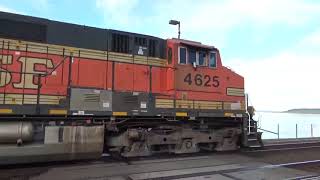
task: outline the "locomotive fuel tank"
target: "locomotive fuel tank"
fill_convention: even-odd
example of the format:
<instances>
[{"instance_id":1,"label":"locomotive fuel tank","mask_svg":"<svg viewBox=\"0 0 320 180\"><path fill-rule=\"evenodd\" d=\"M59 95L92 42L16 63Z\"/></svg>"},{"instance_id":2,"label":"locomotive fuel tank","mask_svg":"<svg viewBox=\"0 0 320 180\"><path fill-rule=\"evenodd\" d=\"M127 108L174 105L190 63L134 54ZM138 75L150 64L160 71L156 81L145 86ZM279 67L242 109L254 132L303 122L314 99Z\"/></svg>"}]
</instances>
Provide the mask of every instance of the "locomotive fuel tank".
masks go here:
<instances>
[{"instance_id":1,"label":"locomotive fuel tank","mask_svg":"<svg viewBox=\"0 0 320 180\"><path fill-rule=\"evenodd\" d=\"M19 141L25 142L30 141L32 141L33 137L34 130L33 126L31 122L13 121L14 122L7 121L5 122L0 122L0 143L16 143Z\"/></svg>"}]
</instances>

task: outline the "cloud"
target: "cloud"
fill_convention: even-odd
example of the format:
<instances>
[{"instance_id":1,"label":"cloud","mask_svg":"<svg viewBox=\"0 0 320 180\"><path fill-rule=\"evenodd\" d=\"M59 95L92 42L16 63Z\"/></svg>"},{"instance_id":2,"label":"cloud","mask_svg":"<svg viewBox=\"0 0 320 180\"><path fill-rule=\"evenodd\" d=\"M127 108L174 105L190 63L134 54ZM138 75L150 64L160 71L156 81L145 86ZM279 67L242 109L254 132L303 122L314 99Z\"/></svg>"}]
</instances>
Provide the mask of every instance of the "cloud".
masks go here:
<instances>
[{"instance_id":1,"label":"cloud","mask_svg":"<svg viewBox=\"0 0 320 180\"><path fill-rule=\"evenodd\" d=\"M292 37L299 29L308 30L307 26L317 21L320 16L320 3L314 1L302 0L230 0L222 1L204 0L200 1L188 0L169 0L153 1L151 6L142 7L141 4L147 1L130 0L96 0L96 6L104 15L106 23L113 24L113 27L122 28L135 32L146 33L151 32L160 37L176 36L177 30L175 26L168 26L168 20L173 19L181 21L182 38L194 40L209 44L214 45L222 49L222 54L227 53L224 48L235 41L227 38L231 35L241 36L243 34L235 32L243 27L252 32L254 42L244 42L244 45L261 44L265 43L265 38L269 35L274 37L278 27L287 27L282 29L288 31L288 37L293 40L288 43L283 42L284 46L275 52L266 53L263 58L255 58L253 54L250 59L240 57L236 59L224 59L224 64L232 68L245 77L246 90L250 95L252 102L259 110L285 110L290 108L309 107L320 107L320 93L318 93L320 86L317 79L320 75L319 66L320 68L320 30L316 31L306 36L298 42ZM267 41L271 47L274 43L286 41L277 39L273 42ZM138 25L142 28L137 31ZM248 49L248 54L250 54L251 49ZM290 31L291 28L296 31ZM137 9L140 10L137 14Z\"/></svg>"},{"instance_id":2,"label":"cloud","mask_svg":"<svg viewBox=\"0 0 320 180\"><path fill-rule=\"evenodd\" d=\"M28 0L30 1L26 2L25 3L27 3L27 7L25 7L33 10L31 14L30 13L30 11L28 12L27 10L22 12L12 8L8 7L4 5L0 4L0 11L9 12L13 13L20 14L31 15L34 13L41 12L47 13L51 8L51 3L48 1L50 0ZM20 6L16 6L17 8L21 9L21 6L25 6L25 4L24 3L24 2L19 2L15 2L16 3L20 3ZM14 4L14 0L12 3L13 4ZM15 6L11 6L14 7L16 7Z\"/></svg>"},{"instance_id":3,"label":"cloud","mask_svg":"<svg viewBox=\"0 0 320 180\"><path fill-rule=\"evenodd\" d=\"M320 49L320 29L315 31L309 35L303 40L302 41L300 45L301 46L314 46L318 47L319 51Z\"/></svg>"},{"instance_id":4,"label":"cloud","mask_svg":"<svg viewBox=\"0 0 320 180\"><path fill-rule=\"evenodd\" d=\"M40 12L48 12L50 10L51 2L50 4L49 0L29 0L29 2L35 10L39 11Z\"/></svg>"},{"instance_id":5,"label":"cloud","mask_svg":"<svg viewBox=\"0 0 320 180\"><path fill-rule=\"evenodd\" d=\"M7 12L15 13L19 13L19 12L15 10L2 5L0 5L0 11Z\"/></svg>"},{"instance_id":6,"label":"cloud","mask_svg":"<svg viewBox=\"0 0 320 180\"><path fill-rule=\"evenodd\" d=\"M259 25L267 25L279 23L291 24L291 25L304 23L311 18L310 14L319 14L320 4L307 3L307 1L293 0L284 0L280 1L276 0L262 0L258 1L254 0L238 0L216 1L201 1L201 3L194 3L194 1L188 0L179 0L169 4L168 1L161 1L162 5L159 5L160 12L166 12L175 16L179 16L179 18L183 18L187 24L188 29L211 28L213 27L221 29L226 29L244 23L250 22Z\"/></svg>"},{"instance_id":7,"label":"cloud","mask_svg":"<svg viewBox=\"0 0 320 180\"><path fill-rule=\"evenodd\" d=\"M296 0L284 0L280 1L276 0L262 0L258 1L254 0L235 0L217 1L205 0L198 3L192 0L177 0L173 1L169 0L155 1L153 5L157 8L153 8L155 17L160 17L158 16L166 17L181 18L185 20L184 23L193 24L200 24L200 27L210 27L214 26L218 28L226 28L249 21L259 24L268 24L281 23L296 24L305 23L305 21L310 19L310 14L319 14L320 4L312 3L308 1ZM130 23L130 18L135 17L135 7L140 6L146 1L130 0L96 0L96 6L104 13L113 18L119 19L123 22ZM145 16L140 16L141 19L146 18ZM199 28L199 26L191 26L194 28Z\"/></svg>"},{"instance_id":8,"label":"cloud","mask_svg":"<svg viewBox=\"0 0 320 180\"><path fill-rule=\"evenodd\" d=\"M205 0L200 3L190 0L177 0L173 1L169 0L164 0L160 1L155 1L152 5L156 8L152 8L154 17L159 18L160 17L169 18L167 17L183 19L183 23L192 29L207 28L205 27L227 28L246 22L251 22L262 25L275 24L273 23L299 24L304 23L312 18L311 14L320 14L320 4L301 0L284 0L280 1L276 0L262 0L258 1L254 0L233 0L219 1ZM137 18L135 8L146 2L147 1L129 0L96 0L96 5L100 11L107 15L129 24L132 17ZM139 18L144 19L148 17L143 15L142 14ZM146 9L140 9L147 11L149 7L144 8Z\"/></svg>"},{"instance_id":9,"label":"cloud","mask_svg":"<svg viewBox=\"0 0 320 180\"><path fill-rule=\"evenodd\" d=\"M50 4L48 0L33 0L33 3L37 5L38 8L43 9L41 8L47 9L49 5Z\"/></svg>"},{"instance_id":10,"label":"cloud","mask_svg":"<svg viewBox=\"0 0 320 180\"><path fill-rule=\"evenodd\" d=\"M136 0L96 0L96 6L104 15L105 19L107 23L111 22L116 23L120 26L123 26L132 24L136 16L133 14L133 10L135 6L136 6L138 1Z\"/></svg>"},{"instance_id":11,"label":"cloud","mask_svg":"<svg viewBox=\"0 0 320 180\"><path fill-rule=\"evenodd\" d=\"M247 93L248 93L253 104L259 110L286 110L292 108L320 108L320 96L319 92L320 86L318 79L320 76L319 66L320 68L320 53L311 55L302 53L298 51L286 51L273 56L262 59L257 59L249 61L242 59L238 59L231 61L228 65L232 67L237 72L245 77L245 86Z\"/></svg>"},{"instance_id":12,"label":"cloud","mask_svg":"<svg viewBox=\"0 0 320 180\"><path fill-rule=\"evenodd\" d=\"M225 47L227 34L239 26L249 26L253 28L262 29L267 32L269 31L265 29L276 27L273 25L283 25L296 26L308 23L316 19L320 14L320 3L312 3L311 1L295 0L237 0L216 1L210 0L197 1L189 0L169 0L153 1L151 4L150 1L134 0L96 0L96 6L101 13L103 13L105 21L108 27L133 31L137 31L141 33L146 33L165 38L169 37L176 36L176 28L168 25L169 19L176 19L181 21L182 38L189 39L194 39L208 44L213 42L217 46L221 48Z\"/></svg>"}]
</instances>

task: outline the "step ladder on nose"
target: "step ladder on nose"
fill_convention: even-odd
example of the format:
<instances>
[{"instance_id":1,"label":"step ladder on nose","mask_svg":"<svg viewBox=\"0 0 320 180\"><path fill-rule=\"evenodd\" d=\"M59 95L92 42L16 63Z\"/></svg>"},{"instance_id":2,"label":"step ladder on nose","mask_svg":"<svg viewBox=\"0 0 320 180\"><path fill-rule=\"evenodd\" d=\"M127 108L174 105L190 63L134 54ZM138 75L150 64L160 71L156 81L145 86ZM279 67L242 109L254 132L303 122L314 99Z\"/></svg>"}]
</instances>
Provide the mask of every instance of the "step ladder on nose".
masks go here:
<instances>
[{"instance_id":1,"label":"step ladder on nose","mask_svg":"<svg viewBox=\"0 0 320 180\"><path fill-rule=\"evenodd\" d=\"M257 121L253 120L249 120L251 121L248 126L247 139L247 146L251 148L261 148L265 145L263 145L262 136L262 132L258 132Z\"/></svg>"},{"instance_id":2,"label":"step ladder on nose","mask_svg":"<svg viewBox=\"0 0 320 180\"><path fill-rule=\"evenodd\" d=\"M262 132L258 132L258 121L257 121L252 118L254 114L255 109L251 106L248 106L247 109L247 111L249 118L247 126L247 141L246 146L250 148L261 148L265 145L263 145L262 136Z\"/></svg>"}]
</instances>

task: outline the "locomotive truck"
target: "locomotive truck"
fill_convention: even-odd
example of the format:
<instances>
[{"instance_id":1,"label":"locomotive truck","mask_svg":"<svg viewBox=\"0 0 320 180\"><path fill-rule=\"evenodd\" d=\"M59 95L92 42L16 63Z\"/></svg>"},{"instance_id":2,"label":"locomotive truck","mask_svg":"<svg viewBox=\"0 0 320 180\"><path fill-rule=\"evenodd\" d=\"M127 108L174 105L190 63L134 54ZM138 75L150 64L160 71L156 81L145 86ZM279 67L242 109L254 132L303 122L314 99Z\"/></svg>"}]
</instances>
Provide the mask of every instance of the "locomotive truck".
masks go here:
<instances>
[{"instance_id":1,"label":"locomotive truck","mask_svg":"<svg viewBox=\"0 0 320 180\"><path fill-rule=\"evenodd\" d=\"M257 141L258 134L255 121L251 119L253 112L248 109L244 88L244 78L222 64L219 51L216 47L203 44L199 42L181 39L163 39L147 35L78 25L22 15L0 12L0 164L100 158L102 153L119 154L125 157L147 156L157 153L195 153L201 150L212 151L220 151L235 150L241 147L249 147L251 142Z\"/></svg>"}]
</instances>

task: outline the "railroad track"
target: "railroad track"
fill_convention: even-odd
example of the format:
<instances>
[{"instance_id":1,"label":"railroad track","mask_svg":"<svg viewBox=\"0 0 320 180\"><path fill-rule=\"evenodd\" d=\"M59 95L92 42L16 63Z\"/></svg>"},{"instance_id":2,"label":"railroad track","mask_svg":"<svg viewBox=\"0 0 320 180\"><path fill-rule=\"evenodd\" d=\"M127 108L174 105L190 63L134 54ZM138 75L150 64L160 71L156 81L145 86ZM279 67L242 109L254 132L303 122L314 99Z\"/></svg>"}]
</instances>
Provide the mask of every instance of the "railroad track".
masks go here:
<instances>
[{"instance_id":1,"label":"railroad track","mask_svg":"<svg viewBox=\"0 0 320 180\"><path fill-rule=\"evenodd\" d=\"M274 169L282 167L292 168L296 168L302 166L309 166L320 165L320 160L315 160L311 161L307 161L278 164L261 166L255 167L257 166L252 166L227 169L210 171L201 172L189 174L175 175L150 178L150 174L154 173L153 176L158 176L156 175L164 172L154 172L148 173L149 175L144 174L132 175L128 178L135 179L139 179L160 180L167 180L187 178L193 178L204 177L209 178L211 174L212 175L222 175L228 177L232 179L241 180L237 178L229 175L227 174L232 173L234 173L241 172L259 170L264 169ZM308 175L292 177L293 178L288 178L288 180L303 179L307 180L316 179L320 179L320 174L316 174L314 175ZM140 178L144 176L149 178ZM209 167L202 167L204 169Z\"/></svg>"},{"instance_id":2,"label":"railroad track","mask_svg":"<svg viewBox=\"0 0 320 180\"><path fill-rule=\"evenodd\" d=\"M320 172L320 154L317 160L315 156L303 159L280 159L272 156L283 154L308 151L312 150L315 153L320 151L320 143L314 142L312 143L287 143L267 146L263 149L258 149L247 151L225 152L217 152L213 153L205 152L194 154L183 154L179 155L159 154L151 157L133 158L111 158L108 154L104 154L98 161L80 161L66 162L42 163L2 167L0 170L0 179L9 179L13 178L17 179L35 178L44 174L49 173L53 169L59 169L64 172L64 169L90 169L94 167L106 167L105 171L114 171L111 166L115 165L121 168L128 168L143 167L137 172L133 171L120 175L129 179L142 179L148 177L144 179L189 179L203 177L207 177L217 178L217 176L223 176L232 179L238 179L230 176L230 174L281 168L290 168L304 170L309 170L315 167L319 167L315 172ZM237 156L247 155L251 158L259 162L268 159L272 165L268 164L263 164L255 165L247 164L248 160L233 160L232 156ZM319 178L318 174L295 176L290 179L315 179ZM105 179L120 174L106 174L100 172L96 174L103 174L99 178ZM97 179L96 175L87 175L84 179ZM151 166L156 168L146 172L142 168ZM214 165L214 161L222 162ZM164 167L154 167L158 164ZM213 162L206 161L207 157ZM191 167L189 164L195 164ZM171 164L178 164L175 166Z\"/></svg>"},{"instance_id":3,"label":"railroad track","mask_svg":"<svg viewBox=\"0 0 320 180\"><path fill-rule=\"evenodd\" d=\"M262 147L256 147L243 149L242 152L259 152L278 151L282 151L299 149L318 148L320 148L320 139L318 138L306 138L301 140L297 139L292 139L285 141L278 141L274 140L270 141L265 141L265 145Z\"/></svg>"},{"instance_id":4,"label":"railroad track","mask_svg":"<svg viewBox=\"0 0 320 180\"><path fill-rule=\"evenodd\" d=\"M12 171L7 173L15 174L12 176L0 176L0 179L9 179L13 178L18 180L23 179L33 178L37 179L37 176L48 173L50 178L50 169L60 169L61 173L73 171L77 175L79 171L79 178L73 178L78 180L111 179L120 176L126 179L139 180L149 179L152 180L191 179L195 179L206 178L204 179L216 178L222 176L227 177L230 179L240 180L242 178L238 178L233 174L240 173L238 174L255 171L268 171L281 168L289 168L302 169L308 166L320 166L320 159L309 161L300 161L287 163L271 164L262 164L258 165L249 163L241 157L235 156L235 161L231 161L234 157L230 157L226 154L218 153L218 155L209 156L205 155L197 156L180 156L175 158L168 156L160 158L143 158L140 160L133 160L128 163L126 161L119 163L115 163L107 158L106 161L96 161L87 163L83 162L78 162L59 165L52 164L44 168L39 165L38 166L18 171L15 169L11 169ZM319 174L304 174L288 178L286 179L315 179L319 178ZM111 173L102 173L102 172L90 174L89 172L87 176L81 175L86 168L89 171L94 171L98 168ZM119 167L119 171L125 171L122 173L112 172ZM132 171L132 169L139 169L139 171ZM169 167L173 164L177 165L173 167ZM156 168L147 169L151 166ZM128 169L127 171L120 169ZM46 180L48 176L44 176ZM221 156L225 156L222 159ZM189 164L195 164L192 166Z\"/></svg>"}]
</instances>

